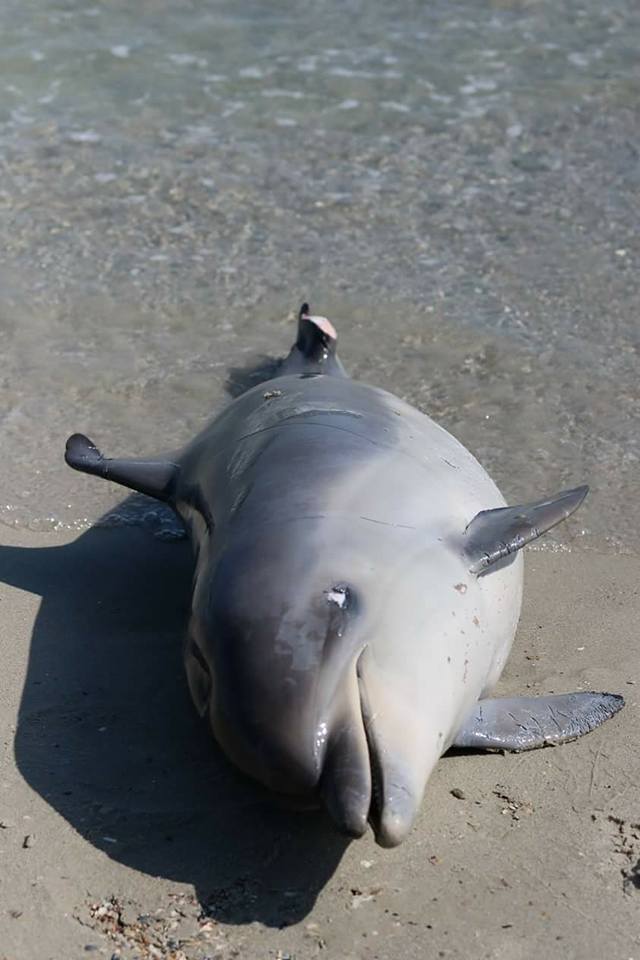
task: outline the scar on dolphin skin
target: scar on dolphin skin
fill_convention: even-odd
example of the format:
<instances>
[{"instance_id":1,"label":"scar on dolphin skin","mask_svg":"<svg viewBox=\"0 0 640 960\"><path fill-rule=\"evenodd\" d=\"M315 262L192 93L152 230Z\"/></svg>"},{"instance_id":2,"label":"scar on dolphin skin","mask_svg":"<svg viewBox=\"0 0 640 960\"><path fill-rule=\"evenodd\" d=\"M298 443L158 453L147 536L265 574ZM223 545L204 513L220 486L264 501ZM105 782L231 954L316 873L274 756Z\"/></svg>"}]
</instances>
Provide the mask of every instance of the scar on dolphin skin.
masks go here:
<instances>
[{"instance_id":1,"label":"scar on dolphin skin","mask_svg":"<svg viewBox=\"0 0 640 960\"><path fill-rule=\"evenodd\" d=\"M416 530L416 527L410 525L399 523L393 523L361 515L359 519L376 524L387 526L412 530Z\"/></svg>"},{"instance_id":2,"label":"scar on dolphin skin","mask_svg":"<svg viewBox=\"0 0 640 960\"><path fill-rule=\"evenodd\" d=\"M108 460L88 437L76 433L68 439L65 458L71 468L113 481L169 504L183 518L195 547L196 565L188 635L184 648L185 668L194 704L231 762L298 809L323 804L341 832L360 837L370 824L381 847L396 846L406 838L418 812L429 775L445 747L517 751L567 742L594 729L623 708L622 696L594 691L536 697L488 698L482 695L497 682L515 633L522 595L522 548L571 515L581 504L589 488L582 486L510 508L485 470L456 439L424 414L385 391L350 379L338 355L336 326L302 304L296 340L269 380L240 394L176 456ZM462 596L485 642L469 644L462 628L451 634L451 587ZM446 699L440 694L444 659L456 667Z\"/></svg>"}]
</instances>

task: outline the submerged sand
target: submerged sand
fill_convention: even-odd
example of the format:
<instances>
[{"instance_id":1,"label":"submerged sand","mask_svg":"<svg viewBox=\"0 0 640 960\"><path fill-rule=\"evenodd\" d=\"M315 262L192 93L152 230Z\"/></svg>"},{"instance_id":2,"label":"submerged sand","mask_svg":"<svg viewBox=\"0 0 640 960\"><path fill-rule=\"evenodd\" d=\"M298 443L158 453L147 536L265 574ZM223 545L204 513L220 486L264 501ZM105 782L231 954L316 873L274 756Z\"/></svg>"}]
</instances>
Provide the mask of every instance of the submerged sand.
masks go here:
<instances>
[{"instance_id":1,"label":"submerged sand","mask_svg":"<svg viewBox=\"0 0 640 960\"><path fill-rule=\"evenodd\" d=\"M392 852L377 848L371 836L351 844L338 837L324 816L281 812L259 790L236 775L221 758L190 706L180 663L180 638L187 613L191 561L185 544L159 542L140 529L90 530L78 539L5 530L0 555L1 726L4 731L0 781L0 955L8 960L60 960L85 956L136 958L400 958L631 958L640 956L640 834L638 724L638 644L640 557L596 553L528 551L524 610L516 644L500 687L502 694L592 689L624 693L628 705L618 717L578 742L523 755L460 755L443 758L432 777L418 821L406 843Z\"/></svg>"}]
</instances>

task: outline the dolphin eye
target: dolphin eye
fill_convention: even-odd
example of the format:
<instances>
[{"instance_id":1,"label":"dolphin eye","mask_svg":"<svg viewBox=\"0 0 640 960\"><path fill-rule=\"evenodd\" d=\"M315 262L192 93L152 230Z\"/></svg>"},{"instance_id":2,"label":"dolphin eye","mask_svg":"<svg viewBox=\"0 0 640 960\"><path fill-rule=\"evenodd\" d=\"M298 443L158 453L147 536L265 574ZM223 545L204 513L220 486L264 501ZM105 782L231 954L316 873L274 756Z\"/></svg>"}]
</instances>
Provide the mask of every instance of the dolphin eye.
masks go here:
<instances>
[{"instance_id":1,"label":"dolphin eye","mask_svg":"<svg viewBox=\"0 0 640 960\"><path fill-rule=\"evenodd\" d=\"M342 610L348 609L351 599L351 594L349 588L344 585L335 585L324 593L329 603L337 606Z\"/></svg>"}]
</instances>

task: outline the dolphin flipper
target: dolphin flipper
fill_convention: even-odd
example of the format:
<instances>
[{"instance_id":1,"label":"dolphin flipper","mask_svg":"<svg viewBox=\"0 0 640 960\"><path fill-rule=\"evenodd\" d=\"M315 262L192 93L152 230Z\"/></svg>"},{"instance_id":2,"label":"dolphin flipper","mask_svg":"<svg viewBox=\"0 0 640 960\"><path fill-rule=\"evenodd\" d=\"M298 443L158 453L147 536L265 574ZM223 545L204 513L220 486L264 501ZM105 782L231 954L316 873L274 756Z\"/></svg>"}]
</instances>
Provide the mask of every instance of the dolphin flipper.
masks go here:
<instances>
[{"instance_id":1,"label":"dolphin flipper","mask_svg":"<svg viewBox=\"0 0 640 960\"><path fill-rule=\"evenodd\" d=\"M564 492L552 498L528 504L482 511L476 515L467 527L463 536L463 546L470 563L469 572L480 575L497 562L511 555L572 514L580 505L588 493L588 486L584 485Z\"/></svg>"},{"instance_id":2,"label":"dolphin flipper","mask_svg":"<svg viewBox=\"0 0 640 960\"><path fill-rule=\"evenodd\" d=\"M581 692L567 694L530 697L481 699L470 712L454 740L453 747L468 748L492 751L523 751L545 746L560 744L577 738L589 732L617 713L624 705L623 696L607 693Z\"/></svg>"},{"instance_id":3,"label":"dolphin flipper","mask_svg":"<svg viewBox=\"0 0 640 960\"><path fill-rule=\"evenodd\" d=\"M102 477L159 500L172 503L180 467L174 462L158 460L140 460L106 459L92 441L82 434L73 434L67 441L65 453L66 464L79 471Z\"/></svg>"}]
</instances>

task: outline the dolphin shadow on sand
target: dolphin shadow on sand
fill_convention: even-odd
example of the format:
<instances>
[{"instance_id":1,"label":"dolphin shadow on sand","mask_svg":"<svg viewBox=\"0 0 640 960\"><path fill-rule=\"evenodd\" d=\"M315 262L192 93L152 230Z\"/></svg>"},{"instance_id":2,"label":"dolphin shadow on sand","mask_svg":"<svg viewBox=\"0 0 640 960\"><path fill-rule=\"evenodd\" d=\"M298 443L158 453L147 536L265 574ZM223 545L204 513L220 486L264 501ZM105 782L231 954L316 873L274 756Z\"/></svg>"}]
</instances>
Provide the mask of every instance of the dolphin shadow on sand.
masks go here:
<instances>
[{"instance_id":1,"label":"dolphin shadow on sand","mask_svg":"<svg viewBox=\"0 0 640 960\"><path fill-rule=\"evenodd\" d=\"M88 841L115 860L152 875L194 884L200 902L214 918L230 923L258 921L270 926L284 926L305 917L336 868L348 843L323 814L280 811L261 789L234 771L216 746L205 722L198 718L188 693L180 647L188 616L192 561L186 542L161 543L142 530L130 528L92 528L70 544L44 548L0 547L0 578L43 597L35 624L15 739L16 764L26 781Z\"/></svg>"},{"instance_id":2,"label":"dolphin shadow on sand","mask_svg":"<svg viewBox=\"0 0 640 960\"><path fill-rule=\"evenodd\" d=\"M348 844L322 812L296 813L279 809L267 793L233 769L216 746L206 723L198 718L189 696L182 660L182 642L189 614L193 560L187 542L162 542L141 528L96 526L71 543L47 548L0 547L0 579L43 597L34 627L15 740L16 763L24 779L88 841L121 863L148 874L193 884L202 907L214 918L230 924L257 921L278 928L305 918L339 863Z\"/></svg>"},{"instance_id":3,"label":"dolphin shadow on sand","mask_svg":"<svg viewBox=\"0 0 640 960\"><path fill-rule=\"evenodd\" d=\"M239 366L230 366L227 371L224 387L227 394L233 399L241 395L260 383L267 381L278 375L283 363L283 359L264 354L256 358L254 362Z\"/></svg>"}]
</instances>

